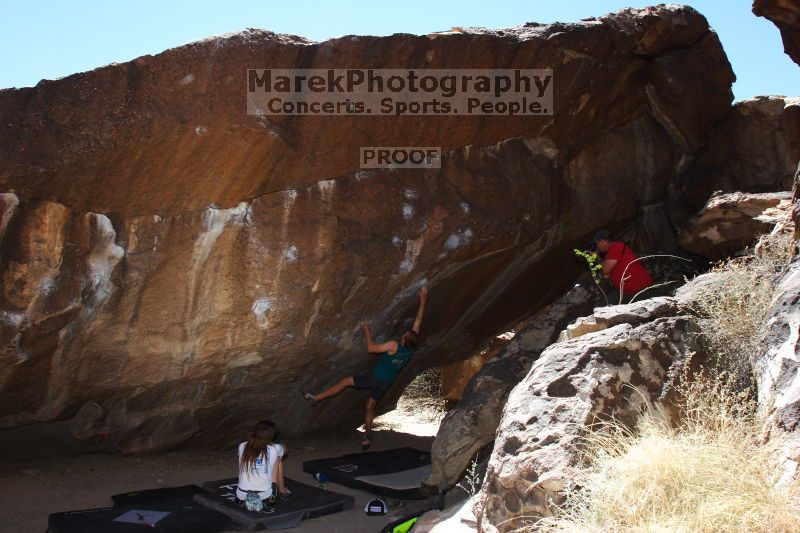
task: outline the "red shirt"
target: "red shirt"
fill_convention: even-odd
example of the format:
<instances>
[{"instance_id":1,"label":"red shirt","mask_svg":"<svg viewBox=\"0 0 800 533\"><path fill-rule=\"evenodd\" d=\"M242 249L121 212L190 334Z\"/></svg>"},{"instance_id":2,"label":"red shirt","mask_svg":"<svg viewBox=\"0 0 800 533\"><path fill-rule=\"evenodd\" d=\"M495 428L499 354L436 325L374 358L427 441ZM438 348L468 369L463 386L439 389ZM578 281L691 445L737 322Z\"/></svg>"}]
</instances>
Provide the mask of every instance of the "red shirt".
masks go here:
<instances>
[{"instance_id":1,"label":"red shirt","mask_svg":"<svg viewBox=\"0 0 800 533\"><path fill-rule=\"evenodd\" d=\"M653 284L653 280L649 273L641 264L641 262L635 262L637 257L633 252L630 247L621 242L614 241L610 244L604 260L618 260L615 266L610 273L610 281L613 286L618 289L622 283L623 272L625 276L623 287L623 294L634 294Z\"/></svg>"}]
</instances>

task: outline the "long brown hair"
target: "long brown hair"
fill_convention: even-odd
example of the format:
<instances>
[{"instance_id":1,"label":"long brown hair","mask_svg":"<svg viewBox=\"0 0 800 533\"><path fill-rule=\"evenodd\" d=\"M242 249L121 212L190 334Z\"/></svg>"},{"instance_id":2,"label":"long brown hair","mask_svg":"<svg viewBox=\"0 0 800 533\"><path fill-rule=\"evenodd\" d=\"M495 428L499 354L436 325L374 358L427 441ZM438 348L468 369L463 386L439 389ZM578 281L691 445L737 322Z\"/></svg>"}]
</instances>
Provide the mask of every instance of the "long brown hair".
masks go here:
<instances>
[{"instance_id":1,"label":"long brown hair","mask_svg":"<svg viewBox=\"0 0 800 533\"><path fill-rule=\"evenodd\" d=\"M420 336L416 331L412 330L407 330L402 343L404 347L408 348L412 350L416 350L419 348L420 340Z\"/></svg>"},{"instance_id":2,"label":"long brown hair","mask_svg":"<svg viewBox=\"0 0 800 533\"><path fill-rule=\"evenodd\" d=\"M240 470L248 472L254 467L258 458L263 455L265 462L268 461L268 447L272 442L275 436L276 428L274 423L268 420L258 421L251 434L246 441L244 449L240 458Z\"/></svg>"}]
</instances>

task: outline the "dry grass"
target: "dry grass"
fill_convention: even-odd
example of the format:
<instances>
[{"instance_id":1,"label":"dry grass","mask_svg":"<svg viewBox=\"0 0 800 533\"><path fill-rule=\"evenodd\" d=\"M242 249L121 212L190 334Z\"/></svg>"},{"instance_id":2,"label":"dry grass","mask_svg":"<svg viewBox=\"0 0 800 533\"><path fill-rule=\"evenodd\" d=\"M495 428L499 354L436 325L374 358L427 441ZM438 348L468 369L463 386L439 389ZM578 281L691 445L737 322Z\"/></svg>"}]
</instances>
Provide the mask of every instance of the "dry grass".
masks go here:
<instances>
[{"instance_id":1,"label":"dry grass","mask_svg":"<svg viewBox=\"0 0 800 533\"><path fill-rule=\"evenodd\" d=\"M771 474L777 471L775 461L778 443L761 444L758 437L761 426L755 412L755 403L744 393L739 393L733 379L706 379L697 381L683 390L682 411L685 415L680 422L671 426L666 424L663 417L645 413L634 432L616 424L611 424L587 438L587 458L590 466L577 472L577 484L582 488L569 494L567 503L556 517L545 519L527 527L526 531L569 532L775 532L800 531L800 489L795 485L782 492L776 489Z\"/></svg>"},{"instance_id":2,"label":"dry grass","mask_svg":"<svg viewBox=\"0 0 800 533\"><path fill-rule=\"evenodd\" d=\"M728 260L715 266L712 270L720 279L720 284L696 291L688 310L701 317L703 333L709 344L710 351L718 356L720 367L735 374L740 384L747 382L752 369L754 354L760 353L761 331L766 316L770 309L775 286L788 264L793 252L793 240L790 234L762 235L753 255Z\"/></svg>"},{"instance_id":3,"label":"dry grass","mask_svg":"<svg viewBox=\"0 0 800 533\"><path fill-rule=\"evenodd\" d=\"M447 407L446 402L442 395L441 388L441 370L438 366L424 370L416 376L403 392L397 403L398 408L410 412L418 412L430 414L431 416L438 417L445 412Z\"/></svg>"}]
</instances>

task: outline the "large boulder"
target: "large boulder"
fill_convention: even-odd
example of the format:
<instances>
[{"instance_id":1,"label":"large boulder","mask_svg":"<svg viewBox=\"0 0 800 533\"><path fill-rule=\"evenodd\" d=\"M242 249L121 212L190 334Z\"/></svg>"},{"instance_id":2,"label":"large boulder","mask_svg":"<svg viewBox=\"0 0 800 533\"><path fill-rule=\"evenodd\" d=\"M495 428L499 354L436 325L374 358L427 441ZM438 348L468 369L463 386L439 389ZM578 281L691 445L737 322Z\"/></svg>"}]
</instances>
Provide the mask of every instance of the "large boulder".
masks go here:
<instances>
[{"instance_id":1,"label":"large boulder","mask_svg":"<svg viewBox=\"0 0 800 533\"><path fill-rule=\"evenodd\" d=\"M206 209L210 204L229 209L266 193L308 187L326 179L341 179L359 170L358 148L365 146L440 146L443 152L487 145L515 136L552 139L560 163L567 164L583 150L605 151L603 162L614 167L615 186L631 180L658 195L662 184L651 179L654 169L640 175L631 160L656 156L650 163L676 165L670 150L655 150L648 142L654 134L646 124L620 129L646 113L668 130L672 140L699 138L729 111L734 76L717 37L704 17L688 6L660 6L617 13L576 23L544 25L533 23L501 30L468 29L461 33L421 35L398 34L386 37L348 36L320 42L258 30L206 39L157 54L24 88L0 91L0 178L24 200L41 197L60 200L73 210L116 213L121 217L157 214L167 216ZM352 67L367 68L553 68L556 75L553 116L427 116L421 128L419 116L249 116L244 111L246 70L258 68L315 69ZM630 153L618 144L617 136L638 140L639 150ZM667 106L670 96L681 93L680 105Z\"/></svg>"},{"instance_id":2,"label":"large boulder","mask_svg":"<svg viewBox=\"0 0 800 533\"><path fill-rule=\"evenodd\" d=\"M673 213L673 222L679 225L700 210L712 193L718 190L725 193L740 192L756 193L785 191L790 190L800 154L800 97L760 96L752 99L737 102L727 116L712 131L699 157L676 183L676 187L684 191L688 204L684 206L685 212Z\"/></svg>"},{"instance_id":3,"label":"large boulder","mask_svg":"<svg viewBox=\"0 0 800 533\"><path fill-rule=\"evenodd\" d=\"M666 414L675 398L672 387L694 355L702 356L703 349L699 342L699 328L690 316L661 317L636 327L625 323L552 345L543 352L523 381L512 390L505 407L485 479L475 507L480 532L510 532L539 517L552 515L556 507L565 502L565 491L576 488L572 469L580 464L584 438L598 422L612 418L632 424L646 402L664 405Z\"/></svg>"},{"instance_id":4,"label":"large boulder","mask_svg":"<svg viewBox=\"0 0 800 533\"><path fill-rule=\"evenodd\" d=\"M754 0L752 10L755 15L767 18L775 24L780 31L784 46L784 50L800 67L800 0ZM800 162L798 162L793 185L793 200L794 204L793 217L795 224L795 237L800 243Z\"/></svg>"},{"instance_id":5,"label":"large boulder","mask_svg":"<svg viewBox=\"0 0 800 533\"><path fill-rule=\"evenodd\" d=\"M768 411L766 431L775 438L782 438L783 444L781 483L789 484L800 479L800 256L796 256L792 262L776 288L773 306L765 322L764 353L757 359L757 363L754 367L760 402Z\"/></svg>"},{"instance_id":6,"label":"large boulder","mask_svg":"<svg viewBox=\"0 0 800 533\"><path fill-rule=\"evenodd\" d=\"M482 449L493 442L508 394L530 370L532 364L544 349L555 340L561 329L578 317L590 311L597 302L597 297L584 287L577 285L561 297L535 314L524 322L507 345L492 359L485 364L468 383L460 401L442 420L431 450L432 472L423 483L430 492L437 492L449 489L459 481L470 463Z\"/></svg>"},{"instance_id":7,"label":"large boulder","mask_svg":"<svg viewBox=\"0 0 800 533\"><path fill-rule=\"evenodd\" d=\"M729 257L755 243L759 236L771 232L778 226L786 226L790 223L791 199L791 192L778 193L741 193L715 194L700 211L680 228L678 236L678 243L684 250L711 260L719 260Z\"/></svg>"},{"instance_id":8,"label":"large boulder","mask_svg":"<svg viewBox=\"0 0 800 533\"><path fill-rule=\"evenodd\" d=\"M661 317L678 315L678 301L671 297L656 297L622 305L606 306L595 309L593 313L587 316L581 316L568 325L558 336L558 342L574 339L590 333L601 331L620 324L626 324L637 326Z\"/></svg>"},{"instance_id":9,"label":"large boulder","mask_svg":"<svg viewBox=\"0 0 800 533\"><path fill-rule=\"evenodd\" d=\"M784 46L785 53L791 57L794 62L800 65L800 0L753 0L752 10L755 15L767 18L775 24L780 31Z\"/></svg>"},{"instance_id":10,"label":"large boulder","mask_svg":"<svg viewBox=\"0 0 800 533\"><path fill-rule=\"evenodd\" d=\"M765 321L764 340L765 351L757 359L754 367L760 402L769 412L765 428L767 433L782 439L783 445L781 461L783 468L780 483L788 486L800 479L800 264L800 162L798 162L793 181L791 220L794 225L795 253L793 258L776 289L772 308ZM754 14L771 19L780 28L786 52L800 66L800 0L755 0L753 6Z\"/></svg>"},{"instance_id":11,"label":"large boulder","mask_svg":"<svg viewBox=\"0 0 800 533\"><path fill-rule=\"evenodd\" d=\"M800 162L798 162L797 170L795 174L792 197L792 220L794 224L794 233L796 241L800 242Z\"/></svg>"},{"instance_id":12,"label":"large boulder","mask_svg":"<svg viewBox=\"0 0 800 533\"><path fill-rule=\"evenodd\" d=\"M359 422L365 397L346 393L313 410L298 398L302 388L316 389L370 365L356 324L370 316L377 335L398 333L414 310L416 290L427 282L432 288L423 353L406 368L382 405L385 410L407 382L424 367L468 357L485 341L568 290L580 266L570 255L598 227L647 226L679 199L670 186L730 107L733 75L718 39L703 16L686 6L657 6L579 22L418 36L346 37L319 42L257 30L212 39L22 89L0 91L0 185L3 189L0 321L0 427L74 417L76 435L128 452L168 449L194 436L197 443L226 443L260 417L274 417L285 435ZM249 116L244 112L247 68L322 68L351 66L384 68L553 67L556 87L553 116L370 116ZM442 169L359 169L360 146L441 146Z\"/></svg>"}]
</instances>

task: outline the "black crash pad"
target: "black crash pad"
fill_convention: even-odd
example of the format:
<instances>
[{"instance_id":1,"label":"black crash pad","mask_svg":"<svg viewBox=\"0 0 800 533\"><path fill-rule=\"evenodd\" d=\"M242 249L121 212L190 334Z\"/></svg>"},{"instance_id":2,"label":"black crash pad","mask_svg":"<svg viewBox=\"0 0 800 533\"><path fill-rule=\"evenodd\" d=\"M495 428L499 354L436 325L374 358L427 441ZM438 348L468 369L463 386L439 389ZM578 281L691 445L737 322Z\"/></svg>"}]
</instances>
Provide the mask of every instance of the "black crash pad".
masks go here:
<instances>
[{"instance_id":1,"label":"black crash pad","mask_svg":"<svg viewBox=\"0 0 800 533\"><path fill-rule=\"evenodd\" d=\"M50 514L48 522L48 533L136 533L151 532L190 533L216 533L227 529L228 518L224 515L208 509L188 499L180 499L140 505L63 512Z\"/></svg>"},{"instance_id":2,"label":"black crash pad","mask_svg":"<svg viewBox=\"0 0 800 533\"><path fill-rule=\"evenodd\" d=\"M236 502L235 494L237 478L206 482L202 485L206 492L195 494L194 502L226 515L230 521L234 522L239 530L250 531L262 529L285 529L295 527L304 519L317 517L345 510L354 507L354 500L352 496L337 493L301 483L287 478L285 482L290 494L286 499L282 499L271 506L265 504L265 510L259 513L247 511Z\"/></svg>"},{"instance_id":3,"label":"black crash pad","mask_svg":"<svg viewBox=\"0 0 800 533\"><path fill-rule=\"evenodd\" d=\"M131 492L110 496L116 506L131 506L169 501L181 499L191 502L193 495L199 492L203 492L203 488L197 485L183 485L185 486L151 489Z\"/></svg>"},{"instance_id":4,"label":"black crash pad","mask_svg":"<svg viewBox=\"0 0 800 533\"><path fill-rule=\"evenodd\" d=\"M347 454L340 457L311 460L303 462L303 470L313 475L320 473L325 475L328 480L348 487L363 490L381 496L399 499L424 499L419 486L410 486L406 480L410 478L420 480L425 477L425 468L430 466L431 458L428 452L408 447L382 451ZM397 478L398 483L391 483L392 478Z\"/></svg>"}]
</instances>

